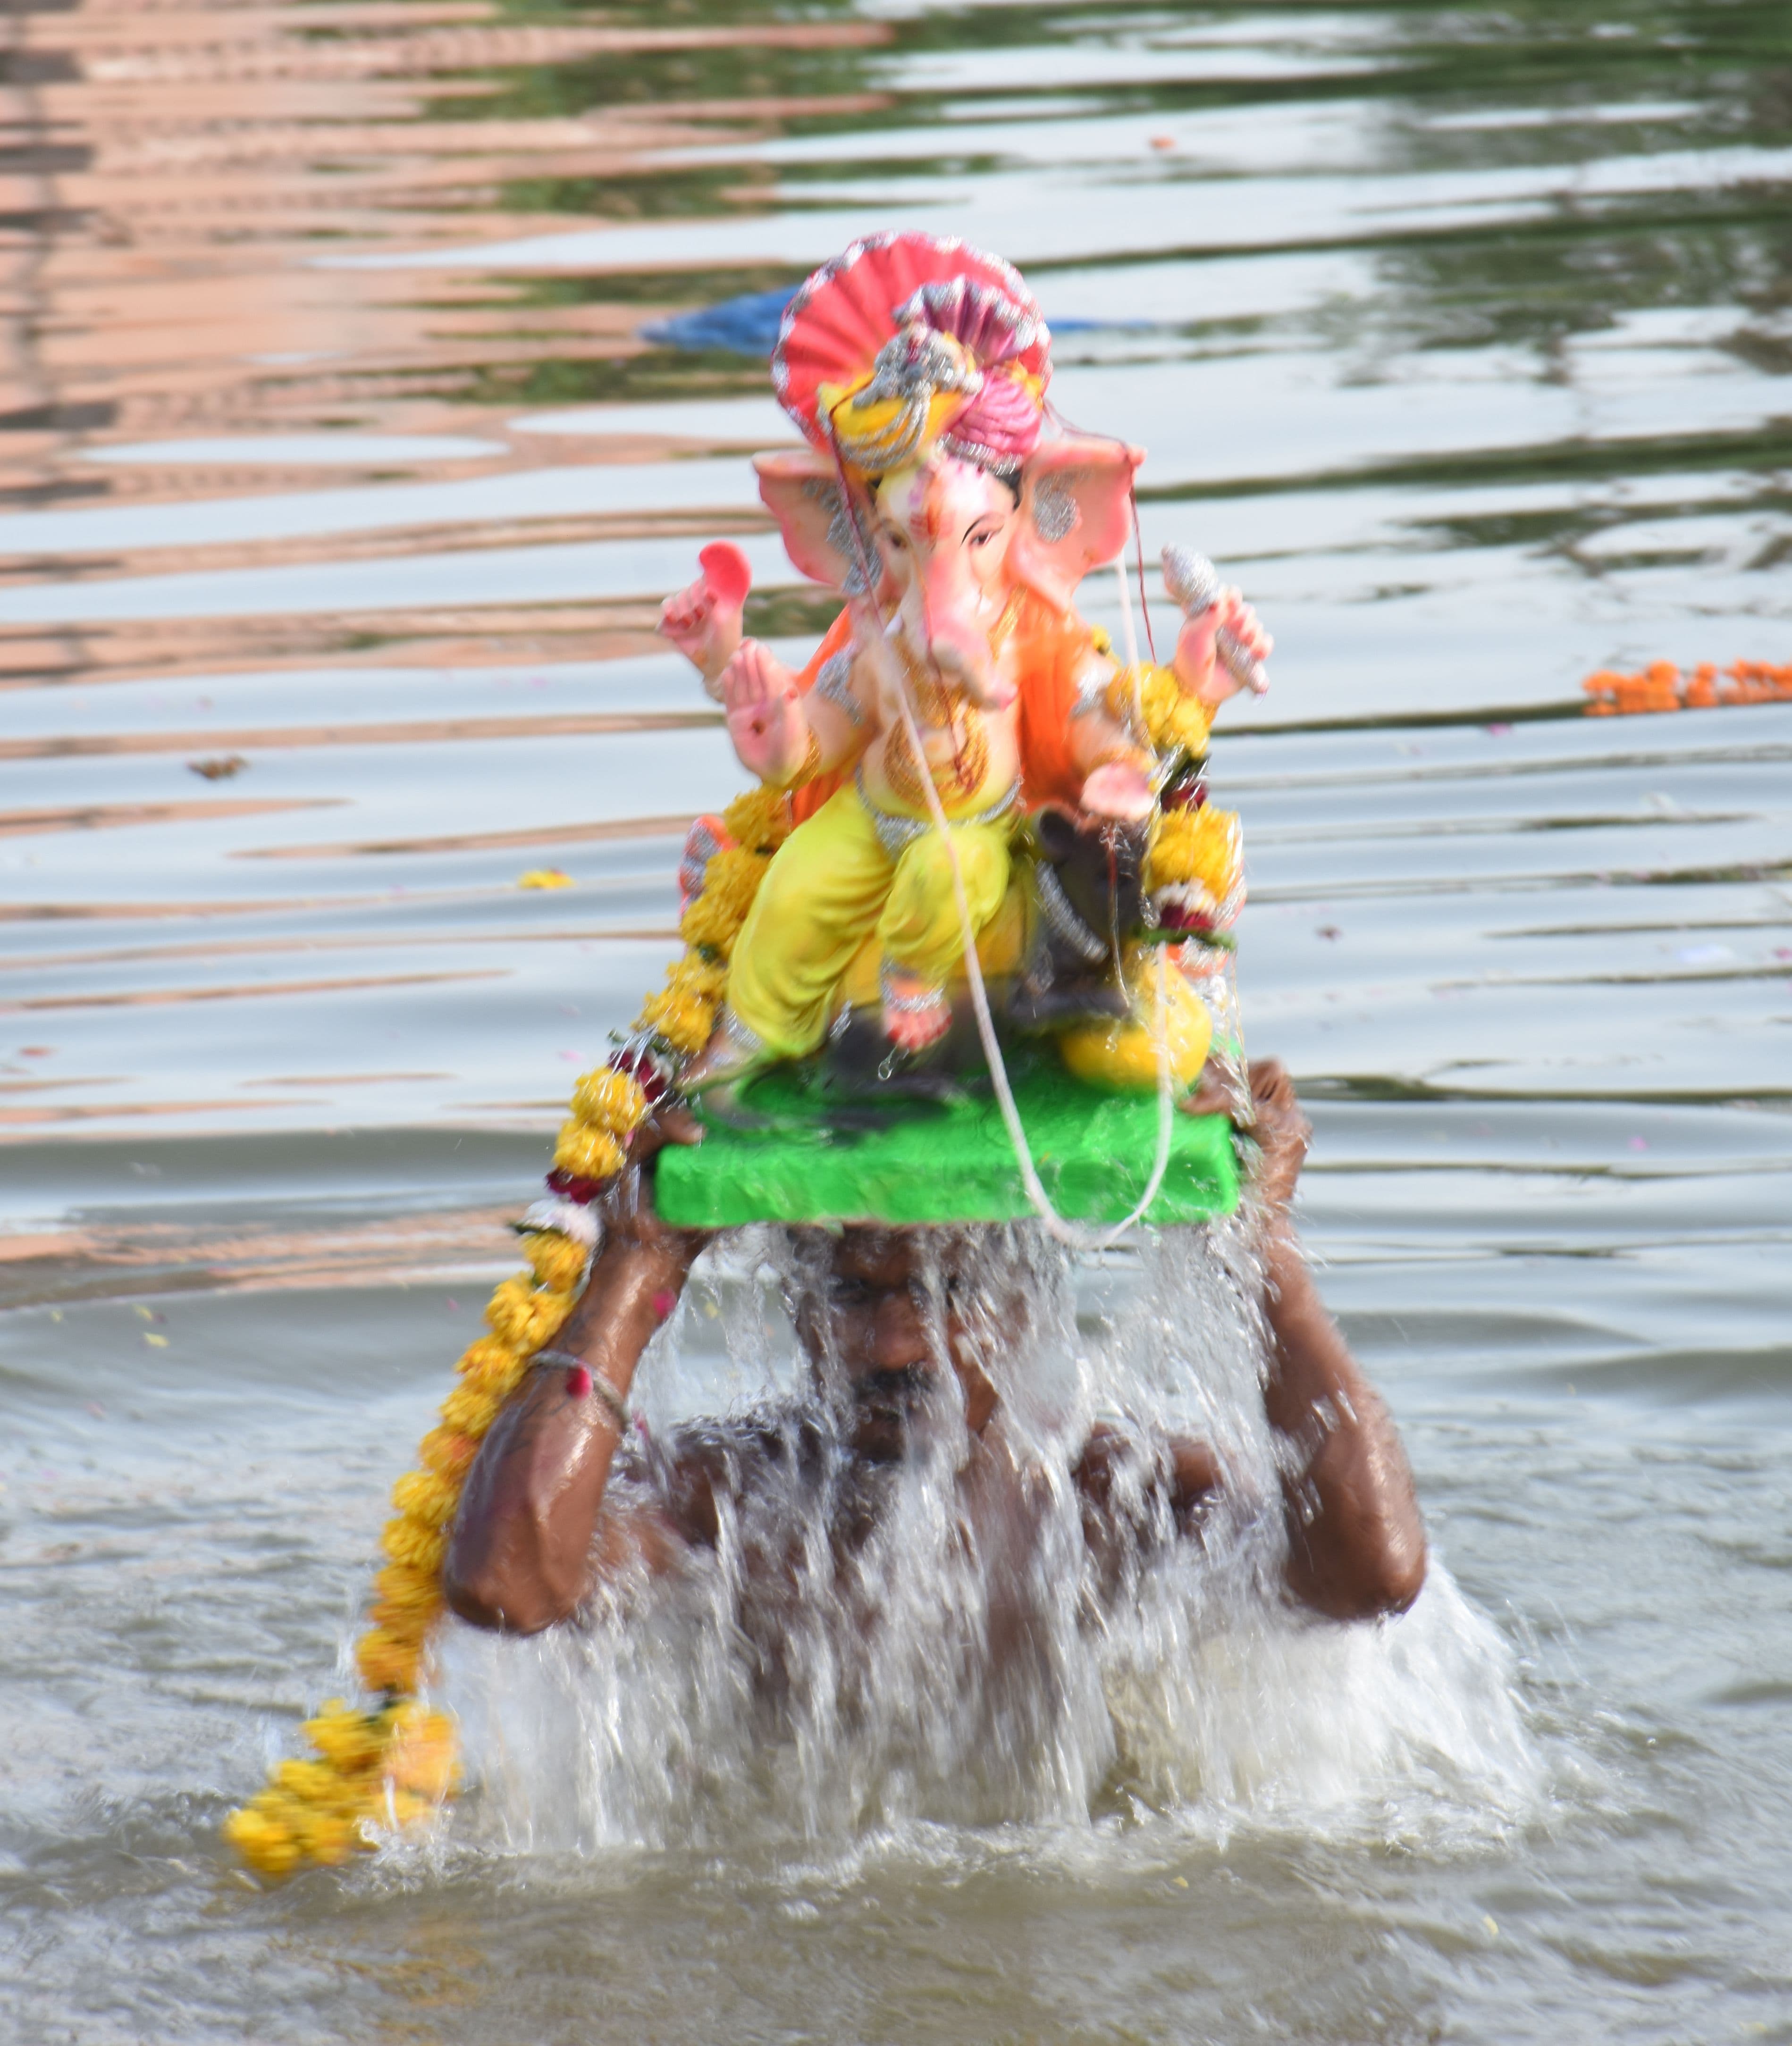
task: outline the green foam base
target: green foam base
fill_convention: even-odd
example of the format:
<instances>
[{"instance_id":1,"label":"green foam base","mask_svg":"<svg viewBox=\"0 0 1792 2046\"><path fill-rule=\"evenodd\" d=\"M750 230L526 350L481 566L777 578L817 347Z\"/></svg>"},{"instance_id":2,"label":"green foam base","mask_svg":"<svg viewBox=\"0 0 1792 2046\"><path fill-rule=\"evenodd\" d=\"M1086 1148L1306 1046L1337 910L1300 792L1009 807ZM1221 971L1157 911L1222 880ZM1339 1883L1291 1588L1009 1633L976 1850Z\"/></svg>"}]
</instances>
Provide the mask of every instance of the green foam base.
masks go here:
<instances>
[{"instance_id":1,"label":"green foam base","mask_svg":"<svg viewBox=\"0 0 1792 2046\"><path fill-rule=\"evenodd\" d=\"M656 1206L663 1219L678 1226L720 1228L753 1222L936 1224L1014 1222L1032 1214L1001 1114L991 1096L960 1095L944 1102L910 1101L872 1108L827 1099L801 1074L785 1069L762 1076L743 1090L741 1108L766 1126L742 1129L710 1115L701 1145L663 1149L656 1166ZM1060 1215L1095 1223L1122 1221L1144 1193L1155 1158L1159 1125L1157 1098L1098 1091L1044 1061L1012 1074L1015 1098L1041 1182ZM1157 1226L1199 1222L1236 1207L1240 1186L1230 1122L1222 1116L1193 1116L1174 1114L1170 1159L1164 1182L1145 1220Z\"/></svg>"}]
</instances>

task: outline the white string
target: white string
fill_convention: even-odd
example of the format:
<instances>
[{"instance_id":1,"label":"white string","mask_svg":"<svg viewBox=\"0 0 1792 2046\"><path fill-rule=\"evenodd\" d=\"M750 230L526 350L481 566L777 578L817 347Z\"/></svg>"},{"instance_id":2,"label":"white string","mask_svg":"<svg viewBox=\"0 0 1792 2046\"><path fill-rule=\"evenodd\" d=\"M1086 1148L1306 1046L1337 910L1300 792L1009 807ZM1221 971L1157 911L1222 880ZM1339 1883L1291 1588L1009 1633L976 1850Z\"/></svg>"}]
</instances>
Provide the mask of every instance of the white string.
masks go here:
<instances>
[{"instance_id":1,"label":"white string","mask_svg":"<svg viewBox=\"0 0 1792 2046\"><path fill-rule=\"evenodd\" d=\"M1157 1044L1160 1129L1153 1170L1141 1200L1125 1218L1105 1233L1086 1230L1059 1215L1039 1178L997 1040L976 948L976 933L970 913L959 855L926 757L905 676L898 662L894 693L909 742L921 770L919 778L948 855L960 928L967 976L978 1029L999 1106L1027 1197L1048 1233L1072 1249L1104 1252L1141 1220L1157 1197L1167 1172L1172 1142L1173 1106L1164 951L1158 948ZM1126 611L1127 633L1130 638L1130 604Z\"/></svg>"},{"instance_id":2,"label":"white string","mask_svg":"<svg viewBox=\"0 0 1792 2046\"><path fill-rule=\"evenodd\" d=\"M1130 599L1130 589L1124 543L1114 565L1121 604L1122 643L1127 667L1136 670L1138 664L1138 653Z\"/></svg>"},{"instance_id":3,"label":"white string","mask_svg":"<svg viewBox=\"0 0 1792 2046\"><path fill-rule=\"evenodd\" d=\"M1128 675L1131 677L1135 735L1141 743L1146 739L1147 731L1143 693L1142 674L1131 603L1130 586L1124 544L1115 564L1121 604L1122 642Z\"/></svg>"}]
</instances>

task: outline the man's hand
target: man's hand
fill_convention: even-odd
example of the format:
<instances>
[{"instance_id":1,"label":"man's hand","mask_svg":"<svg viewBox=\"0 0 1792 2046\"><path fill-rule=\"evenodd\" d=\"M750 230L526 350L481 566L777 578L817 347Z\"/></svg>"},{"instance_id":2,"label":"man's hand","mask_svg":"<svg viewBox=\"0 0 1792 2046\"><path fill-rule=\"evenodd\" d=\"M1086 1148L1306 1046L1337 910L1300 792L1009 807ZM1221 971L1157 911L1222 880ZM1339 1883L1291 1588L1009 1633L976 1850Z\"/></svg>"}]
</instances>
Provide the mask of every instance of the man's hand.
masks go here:
<instances>
[{"instance_id":1,"label":"man's hand","mask_svg":"<svg viewBox=\"0 0 1792 2046\"><path fill-rule=\"evenodd\" d=\"M1311 1125L1300 1103L1292 1079L1280 1060L1252 1060L1248 1069L1253 1113L1251 1122L1235 1125L1255 1140L1257 1154L1251 1179L1251 1187L1267 1222L1277 1225L1285 1222L1311 1137ZM1190 1114L1233 1114L1233 1097L1223 1079L1207 1072L1195 1094L1180 1105Z\"/></svg>"},{"instance_id":2,"label":"man's hand","mask_svg":"<svg viewBox=\"0 0 1792 2046\"><path fill-rule=\"evenodd\" d=\"M1280 1221L1286 1218L1311 1139L1311 1125L1300 1104L1292 1079L1279 1060L1252 1061L1248 1072L1256 1118L1250 1130L1259 1148L1251 1183L1253 1192L1268 1218Z\"/></svg>"},{"instance_id":3,"label":"man's hand","mask_svg":"<svg viewBox=\"0 0 1792 2046\"><path fill-rule=\"evenodd\" d=\"M654 1111L633 1132L628 1145L631 1162L643 1166L667 1145L694 1146L704 1141L705 1128L686 1107L670 1102Z\"/></svg>"},{"instance_id":4,"label":"man's hand","mask_svg":"<svg viewBox=\"0 0 1792 2046\"><path fill-rule=\"evenodd\" d=\"M743 640L720 677L720 688L730 734L741 762L762 781L780 787L787 786L802 765L810 734L794 675L758 640Z\"/></svg>"},{"instance_id":5,"label":"man's hand","mask_svg":"<svg viewBox=\"0 0 1792 2046\"><path fill-rule=\"evenodd\" d=\"M625 1203L614 1199L602 1212L609 1241L682 1259L687 1268L714 1232L674 1228L659 1218L654 1198L655 1160L666 1145L694 1146L704 1141L705 1129L687 1108L666 1103L637 1126L627 1142L628 1161L641 1168L632 1195ZM577 1310L567 1328L573 1329L577 1319ZM570 1346L563 1338L556 1346Z\"/></svg>"},{"instance_id":6,"label":"man's hand","mask_svg":"<svg viewBox=\"0 0 1792 2046\"><path fill-rule=\"evenodd\" d=\"M681 1110L666 1108L638 1128L630 1149L643 1169L628 1179L605 1210L606 1237L579 1303L552 1342L554 1350L577 1361L568 1370L558 1362L527 1372L485 1435L467 1478L453 1527L442 1583L450 1607L479 1627L530 1634L568 1619L588 1593L594 1569L620 1567L633 1554L652 1564L657 1550L652 1529L604 1514L610 1470L623 1434L618 1407L627 1400L642 1352L674 1310L705 1233L668 1227L654 1208L654 1156L666 1143L693 1141L697 1128Z\"/></svg>"},{"instance_id":7,"label":"man's hand","mask_svg":"<svg viewBox=\"0 0 1792 2046\"><path fill-rule=\"evenodd\" d=\"M1274 643L1253 609L1234 586L1226 586L1214 604L1183 623L1172 665L1184 687L1202 702L1216 709L1243 685L1216 657L1215 639L1220 628L1229 630L1256 662L1266 662Z\"/></svg>"}]
</instances>

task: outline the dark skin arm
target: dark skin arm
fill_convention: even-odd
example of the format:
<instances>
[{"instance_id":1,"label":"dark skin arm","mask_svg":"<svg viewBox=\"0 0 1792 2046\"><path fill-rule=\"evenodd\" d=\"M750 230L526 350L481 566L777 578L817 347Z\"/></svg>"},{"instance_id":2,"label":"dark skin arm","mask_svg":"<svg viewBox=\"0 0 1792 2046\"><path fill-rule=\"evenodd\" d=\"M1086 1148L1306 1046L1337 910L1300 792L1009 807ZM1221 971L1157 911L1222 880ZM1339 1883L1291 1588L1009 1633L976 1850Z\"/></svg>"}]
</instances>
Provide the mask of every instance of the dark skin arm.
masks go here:
<instances>
[{"instance_id":1,"label":"dark skin arm","mask_svg":"<svg viewBox=\"0 0 1792 2046\"><path fill-rule=\"evenodd\" d=\"M1387 1407L1351 1354L1314 1285L1287 1211L1311 1133L1290 1079L1280 1064L1263 1061L1250 1067L1261 1156L1251 1190L1263 1215L1264 1306L1273 1348L1265 1397L1268 1420L1295 1450L1295 1470L1283 1480L1289 1547L1285 1581L1296 1600L1330 1618L1354 1620L1405 1611L1415 1600L1425 1579L1427 1548L1410 1468Z\"/></svg>"},{"instance_id":2,"label":"dark skin arm","mask_svg":"<svg viewBox=\"0 0 1792 2046\"><path fill-rule=\"evenodd\" d=\"M1284 1507L1288 1541L1284 1582L1296 1602L1336 1620L1367 1619L1408 1609L1424 1582L1427 1546L1409 1467L1387 1407L1358 1366L1320 1299L1287 1213L1311 1135L1289 1076L1278 1063L1261 1062L1250 1067L1257 1153L1249 1191L1260 1217L1265 1283L1262 1303L1272 1348L1264 1397L1267 1419L1284 1442ZM1083 1500L1085 1534L1108 1582L1118 1582L1124 1550L1149 1538L1150 1521L1122 1505L1122 1472L1146 1457L1145 1496L1160 1503L1181 1535L1192 1534L1226 1478L1208 1446L1184 1437L1145 1442L1126 1431L1098 1424L1072 1473ZM1216 1094L1191 1102L1192 1112L1224 1111L1228 1103Z\"/></svg>"},{"instance_id":3,"label":"dark skin arm","mask_svg":"<svg viewBox=\"0 0 1792 2046\"><path fill-rule=\"evenodd\" d=\"M1265 1313L1273 1349L1265 1397L1268 1419L1291 1449L1284 1488L1288 1536L1288 1589L1301 1603L1333 1619L1365 1619L1406 1609L1424 1581L1426 1543L1408 1468L1387 1409L1356 1365L1318 1295L1286 1214L1309 1134L1288 1076L1278 1065L1258 1064L1251 1071L1260 1154L1252 1190L1262 1215ZM446 1567L446 1591L454 1611L477 1625L535 1633L574 1614L594 1578L634 1556L663 1568L685 1545L713 1538L717 1469L701 1456L681 1459L670 1477L663 1516L604 1512L606 1488L620 1430L599 1395L574 1393L565 1369L545 1367L524 1384L489 1434L468 1480ZM625 1397L643 1349L683 1284L701 1239L664 1226L652 1212L649 1165L639 1207L616 1220L581 1302L554 1346L581 1357L593 1374ZM1141 1448L1132 1438L1098 1429L1076 1468L1091 1542L1099 1551L1130 1538L1110 1509L1115 1470ZM1224 1475L1205 1445L1179 1438L1160 1445L1158 1476L1176 1528L1191 1534ZM904 1287L894 1281L877 1295L871 1361L901 1365L925 1352L926 1341L898 1341L917 1313ZM978 1431L995 1405L993 1389L975 1372L966 1379L967 1420Z\"/></svg>"},{"instance_id":4,"label":"dark skin arm","mask_svg":"<svg viewBox=\"0 0 1792 2046\"><path fill-rule=\"evenodd\" d=\"M643 1516L604 1513L612 1466L623 1430L598 1384L625 1402L643 1350L678 1297L703 1237L666 1227L653 1212L651 1158L642 1160L640 1200L628 1211L610 1217L608 1233L579 1303L551 1346L581 1360L593 1384L585 1388L573 1369L560 1364L538 1366L508 1403L483 1442L464 1489L444 1569L444 1592L454 1612L478 1627L533 1634L571 1617L588 1592L595 1563L616 1568L634 1553L659 1563L677 1535Z\"/></svg>"},{"instance_id":5,"label":"dark skin arm","mask_svg":"<svg viewBox=\"0 0 1792 2046\"><path fill-rule=\"evenodd\" d=\"M1071 1475L1081 1500L1083 1534L1097 1568L1104 1598L1112 1598L1128 1564L1156 1539L1158 1509L1165 1510L1177 1535L1186 1538L1198 1532L1205 1508L1223 1488L1224 1474L1211 1450L1203 1443L1185 1438L1159 1438L1147 1442L1126 1430L1099 1422L1093 1428Z\"/></svg>"}]
</instances>

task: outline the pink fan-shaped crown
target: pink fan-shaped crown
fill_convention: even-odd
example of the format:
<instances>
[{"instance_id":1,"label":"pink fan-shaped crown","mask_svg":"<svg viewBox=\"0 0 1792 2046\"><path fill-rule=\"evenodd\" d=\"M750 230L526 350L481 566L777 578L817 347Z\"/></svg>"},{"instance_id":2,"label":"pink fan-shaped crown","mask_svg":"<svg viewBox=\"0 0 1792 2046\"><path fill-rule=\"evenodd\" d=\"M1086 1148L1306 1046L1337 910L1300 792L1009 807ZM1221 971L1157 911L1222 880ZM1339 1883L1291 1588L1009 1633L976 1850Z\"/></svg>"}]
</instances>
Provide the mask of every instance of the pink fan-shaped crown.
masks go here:
<instances>
[{"instance_id":1,"label":"pink fan-shaped crown","mask_svg":"<svg viewBox=\"0 0 1792 2046\"><path fill-rule=\"evenodd\" d=\"M1049 376L1049 333L1031 292L1011 265L956 241L911 232L875 236L855 243L808 278L786 309L771 364L774 392L811 443L825 450L830 446L826 425L817 415L817 392L823 384L850 389L867 376L882 349L902 327L917 322L962 342L984 372L1010 366L1037 378L1041 390ZM985 391L953 431L950 442L971 458L1008 461L1029 453L1039 433L1039 407L1011 374L986 380Z\"/></svg>"}]
</instances>

